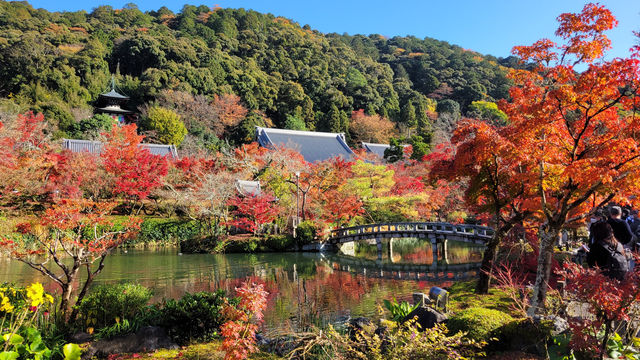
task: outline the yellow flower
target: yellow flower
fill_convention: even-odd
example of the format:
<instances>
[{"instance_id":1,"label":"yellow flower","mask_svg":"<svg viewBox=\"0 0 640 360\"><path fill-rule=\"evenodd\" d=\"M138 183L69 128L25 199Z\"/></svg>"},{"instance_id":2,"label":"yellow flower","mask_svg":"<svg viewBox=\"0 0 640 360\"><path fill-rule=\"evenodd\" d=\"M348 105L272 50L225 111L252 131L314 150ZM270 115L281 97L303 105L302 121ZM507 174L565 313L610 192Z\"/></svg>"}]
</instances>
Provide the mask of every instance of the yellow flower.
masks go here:
<instances>
[{"instance_id":1,"label":"yellow flower","mask_svg":"<svg viewBox=\"0 0 640 360\"><path fill-rule=\"evenodd\" d=\"M0 311L8 313L13 311L14 307L15 306L11 305L9 298L3 295L5 294L1 293L0 294L0 300L1 298L0 307Z\"/></svg>"},{"instance_id":2,"label":"yellow flower","mask_svg":"<svg viewBox=\"0 0 640 360\"><path fill-rule=\"evenodd\" d=\"M49 294L45 294L45 299L48 301L53 304L54 300L53 296L52 296Z\"/></svg>"},{"instance_id":3,"label":"yellow flower","mask_svg":"<svg viewBox=\"0 0 640 360\"><path fill-rule=\"evenodd\" d=\"M27 296L31 301L31 305L32 307L36 307L42 304L44 300L43 298L44 294L44 289L41 283L35 283L33 284L27 288Z\"/></svg>"}]
</instances>

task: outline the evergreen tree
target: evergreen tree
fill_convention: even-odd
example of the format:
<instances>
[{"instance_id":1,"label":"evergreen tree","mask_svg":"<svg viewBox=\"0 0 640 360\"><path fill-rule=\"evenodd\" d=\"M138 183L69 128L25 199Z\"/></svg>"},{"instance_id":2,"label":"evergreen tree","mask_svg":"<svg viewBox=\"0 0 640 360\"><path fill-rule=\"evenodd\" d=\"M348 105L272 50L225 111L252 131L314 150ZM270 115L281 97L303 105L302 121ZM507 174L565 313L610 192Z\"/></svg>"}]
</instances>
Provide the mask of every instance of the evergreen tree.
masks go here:
<instances>
[{"instance_id":1,"label":"evergreen tree","mask_svg":"<svg viewBox=\"0 0 640 360\"><path fill-rule=\"evenodd\" d=\"M416 113L415 108L412 103L411 101L408 101L403 108L402 113L402 122L406 124L407 126L411 127L415 127L417 124Z\"/></svg>"}]
</instances>

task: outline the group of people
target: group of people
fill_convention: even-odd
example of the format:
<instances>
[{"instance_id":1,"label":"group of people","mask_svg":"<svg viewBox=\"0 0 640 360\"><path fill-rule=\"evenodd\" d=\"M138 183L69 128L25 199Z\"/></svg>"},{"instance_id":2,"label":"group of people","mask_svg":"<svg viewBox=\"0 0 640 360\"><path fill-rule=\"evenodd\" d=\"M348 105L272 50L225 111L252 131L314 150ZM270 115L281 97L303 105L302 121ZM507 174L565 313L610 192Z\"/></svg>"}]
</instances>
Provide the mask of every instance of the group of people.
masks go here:
<instances>
[{"instance_id":1,"label":"group of people","mask_svg":"<svg viewBox=\"0 0 640 360\"><path fill-rule=\"evenodd\" d=\"M597 214L592 217L589 229L589 244L587 249L587 262L590 267L597 267L601 269L605 275L616 279L621 280L625 277L626 273L633 269L634 265L632 253L635 250L640 233L640 222L637 211L622 208L618 206L613 206L609 208L609 215Z\"/></svg>"}]
</instances>

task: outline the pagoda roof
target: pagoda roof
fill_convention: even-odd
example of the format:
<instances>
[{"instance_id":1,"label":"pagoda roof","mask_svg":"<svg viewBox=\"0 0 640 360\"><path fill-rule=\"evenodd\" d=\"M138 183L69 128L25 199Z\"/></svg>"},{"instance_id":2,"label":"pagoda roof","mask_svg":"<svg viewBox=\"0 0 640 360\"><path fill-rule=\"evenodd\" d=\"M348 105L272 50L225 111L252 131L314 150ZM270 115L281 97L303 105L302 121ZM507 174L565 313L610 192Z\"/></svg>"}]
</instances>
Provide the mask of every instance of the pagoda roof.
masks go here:
<instances>
[{"instance_id":1,"label":"pagoda roof","mask_svg":"<svg viewBox=\"0 0 640 360\"><path fill-rule=\"evenodd\" d=\"M77 153L86 152L93 154L99 154L102 152L103 146L102 142L98 141L71 139L63 139L63 148ZM148 144L144 143L138 145L142 148L148 150L151 154L161 156L167 156L172 159L176 160L179 159L175 145L157 144Z\"/></svg>"},{"instance_id":2,"label":"pagoda roof","mask_svg":"<svg viewBox=\"0 0 640 360\"><path fill-rule=\"evenodd\" d=\"M118 107L104 107L102 108L96 108L96 112L112 113L131 114L134 112Z\"/></svg>"},{"instance_id":3,"label":"pagoda roof","mask_svg":"<svg viewBox=\"0 0 640 360\"><path fill-rule=\"evenodd\" d=\"M112 88L109 92L100 94L100 96L110 98L120 99L127 100L130 98L117 92L116 92L114 88Z\"/></svg>"},{"instance_id":4,"label":"pagoda roof","mask_svg":"<svg viewBox=\"0 0 640 360\"><path fill-rule=\"evenodd\" d=\"M354 153L346 143L343 133L333 133L302 131L270 128L256 127L256 132L257 140L261 146L269 148L282 147L290 148L299 152L307 162L314 162L327 160L336 157L341 157L345 159L349 159L353 157Z\"/></svg>"}]
</instances>

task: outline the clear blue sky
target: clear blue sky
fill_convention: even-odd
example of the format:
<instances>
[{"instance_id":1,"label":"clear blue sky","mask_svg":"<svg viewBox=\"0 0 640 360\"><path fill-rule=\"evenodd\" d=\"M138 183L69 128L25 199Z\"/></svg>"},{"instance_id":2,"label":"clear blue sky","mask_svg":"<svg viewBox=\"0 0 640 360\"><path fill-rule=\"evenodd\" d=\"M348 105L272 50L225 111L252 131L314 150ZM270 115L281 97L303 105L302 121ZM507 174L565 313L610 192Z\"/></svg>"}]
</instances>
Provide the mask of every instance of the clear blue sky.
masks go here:
<instances>
[{"instance_id":1,"label":"clear blue sky","mask_svg":"<svg viewBox=\"0 0 640 360\"><path fill-rule=\"evenodd\" d=\"M449 42L485 54L506 57L514 45L528 45L543 37L552 37L557 26L556 17L562 12L579 12L587 1L571 0L410 0L387 1L375 0L327 0L323 1L305 0L213 0L204 4L212 7L216 4L225 7L251 9L293 19L302 25L308 24L318 31L354 34L365 34L378 33L389 37L411 35L421 38L426 36ZM627 56L629 48L637 43L637 38L633 36L632 31L640 31L640 0L606 0L600 2L610 9L619 21L619 26L608 34L613 42L612 56ZM134 2L142 11L155 10L164 5L177 13L185 3L200 5L202 0L166 0L162 1L144 0L131 1L125 0L31 0L32 5L37 8L41 7L51 11L73 11L83 9L89 11L99 5L110 5L118 9L127 3Z\"/></svg>"}]
</instances>

